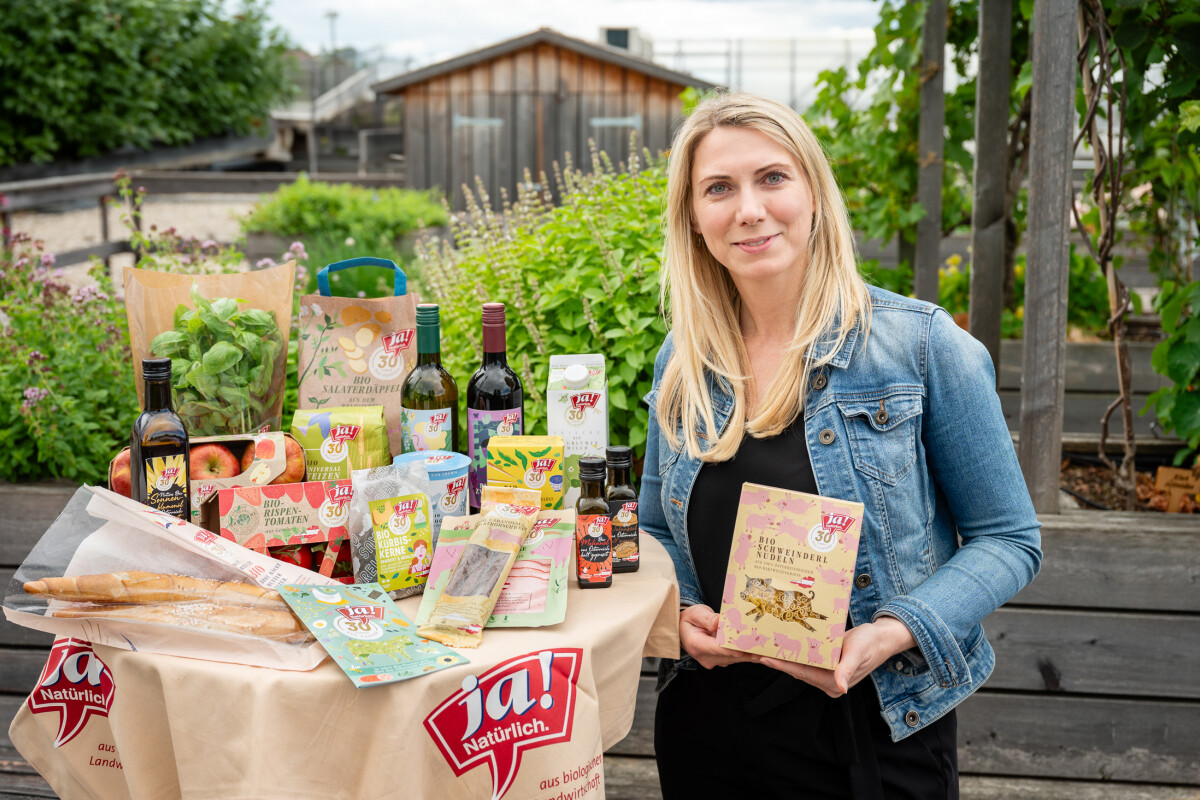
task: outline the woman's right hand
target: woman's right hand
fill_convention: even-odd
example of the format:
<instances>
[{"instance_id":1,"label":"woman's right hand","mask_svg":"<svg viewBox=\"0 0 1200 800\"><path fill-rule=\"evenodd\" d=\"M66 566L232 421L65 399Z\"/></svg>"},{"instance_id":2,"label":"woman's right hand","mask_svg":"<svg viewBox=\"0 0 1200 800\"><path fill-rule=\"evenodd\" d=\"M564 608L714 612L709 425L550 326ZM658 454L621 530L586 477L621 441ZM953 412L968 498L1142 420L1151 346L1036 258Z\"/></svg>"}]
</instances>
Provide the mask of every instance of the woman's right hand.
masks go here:
<instances>
[{"instance_id":1,"label":"woman's right hand","mask_svg":"<svg viewBox=\"0 0 1200 800\"><path fill-rule=\"evenodd\" d=\"M681 644L685 652L692 656L706 669L744 662L758 663L759 656L729 649L718 645L716 638L718 616L710 607L700 604L685 607L680 614L679 631Z\"/></svg>"}]
</instances>

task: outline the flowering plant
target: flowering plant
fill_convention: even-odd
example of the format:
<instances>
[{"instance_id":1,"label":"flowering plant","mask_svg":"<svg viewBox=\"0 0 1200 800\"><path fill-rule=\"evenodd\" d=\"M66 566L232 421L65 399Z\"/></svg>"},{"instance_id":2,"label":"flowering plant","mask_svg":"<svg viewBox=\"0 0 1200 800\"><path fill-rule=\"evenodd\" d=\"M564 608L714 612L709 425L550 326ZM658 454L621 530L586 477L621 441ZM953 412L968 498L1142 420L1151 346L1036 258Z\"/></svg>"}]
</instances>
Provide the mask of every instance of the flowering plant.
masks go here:
<instances>
[{"instance_id":1,"label":"flowering plant","mask_svg":"<svg viewBox=\"0 0 1200 800\"><path fill-rule=\"evenodd\" d=\"M0 479L9 481L36 480L54 477L102 484L115 447L126 440L138 410L124 306L103 264L96 261L89 273L96 283L76 290L67 284L62 269L54 269L55 255L44 251L43 244L17 232L7 247L0 247L0 453Z\"/></svg>"}]
</instances>

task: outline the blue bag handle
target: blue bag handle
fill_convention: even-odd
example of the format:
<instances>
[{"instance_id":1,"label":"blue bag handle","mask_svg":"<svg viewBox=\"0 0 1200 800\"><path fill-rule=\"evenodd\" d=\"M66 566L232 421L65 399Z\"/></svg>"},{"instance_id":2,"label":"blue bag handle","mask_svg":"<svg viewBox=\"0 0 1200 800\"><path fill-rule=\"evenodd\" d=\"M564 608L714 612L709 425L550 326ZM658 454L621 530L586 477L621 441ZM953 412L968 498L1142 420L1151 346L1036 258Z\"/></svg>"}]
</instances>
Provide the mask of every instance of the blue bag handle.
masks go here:
<instances>
[{"instance_id":1,"label":"blue bag handle","mask_svg":"<svg viewBox=\"0 0 1200 800\"><path fill-rule=\"evenodd\" d=\"M363 256L344 260L328 265L320 269L317 275L319 294L326 297L332 296L329 283L328 273L360 266L376 266L394 270L394 296L402 296L406 294L407 278L402 269L391 260L372 256Z\"/></svg>"}]
</instances>

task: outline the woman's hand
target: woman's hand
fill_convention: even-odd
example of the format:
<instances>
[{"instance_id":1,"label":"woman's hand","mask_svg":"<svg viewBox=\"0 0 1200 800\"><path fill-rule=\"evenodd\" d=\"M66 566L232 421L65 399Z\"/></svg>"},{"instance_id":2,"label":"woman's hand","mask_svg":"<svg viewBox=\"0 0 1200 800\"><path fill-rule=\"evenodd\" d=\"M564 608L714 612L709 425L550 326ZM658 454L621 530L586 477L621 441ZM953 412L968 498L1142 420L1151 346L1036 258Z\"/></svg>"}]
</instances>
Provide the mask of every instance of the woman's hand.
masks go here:
<instances>
[{"instance_id":1,"label":"woman's hand","mask_svg":"<svg viewBox=\"0 0 1200 800\"><path fill-rule=\"evenodd\" d=\"M679 631L681 644L686 653L691 655L705 668L723 667L735 663L760 661L760 656L728 649L718 645L715 637L718 619L718 615L709 606L697 604L685 608L680 614Z\"/></svg>"},{"instance_id":2,"label":"woman's hand","mask_svg":"<svg viewBox=\"0 0 1200 800\"><path fill-rule=\"evenodd\" d=\"M760 663L787 673L823 691L828 695L835 698L845 694L865 677L895 654L916 647L916 642L908 628L899 619L882 615L878 620L851 629L845 636L840 660L834 671L762 656Z\"/></svg>"}]
</instances>

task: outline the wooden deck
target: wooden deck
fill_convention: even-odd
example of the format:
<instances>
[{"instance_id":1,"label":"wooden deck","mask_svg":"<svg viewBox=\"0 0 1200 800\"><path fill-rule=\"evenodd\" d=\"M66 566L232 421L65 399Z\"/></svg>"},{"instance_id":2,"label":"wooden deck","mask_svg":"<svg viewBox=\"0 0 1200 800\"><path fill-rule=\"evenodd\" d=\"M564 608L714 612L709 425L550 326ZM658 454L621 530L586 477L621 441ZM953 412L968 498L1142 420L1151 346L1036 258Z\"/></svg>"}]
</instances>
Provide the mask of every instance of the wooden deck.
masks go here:
<instances>
[{"instance_id":1,"label":"wooden deck","mask_svg":"<svg viewBox=\"0 0 1200 800\"><path fill-rule=\"evenodd\" d=\"M1038 580L984 623L999 663L989 683L959 709L959 736L962 796L967 800L1200 800L1200 633L1200 522L1189 516L1079 512L1044 519L1044 568ZM56 796L8 742L7 726L40 674L51 637L0 621L0 800ZM0 485L0 585L7 586L18 565L73 492L73 487ZM653 679L649 662L642 677L633 729L605 757L607 796L613 800L660 798L653 756Z\"/></svg>"}]
</instances>

